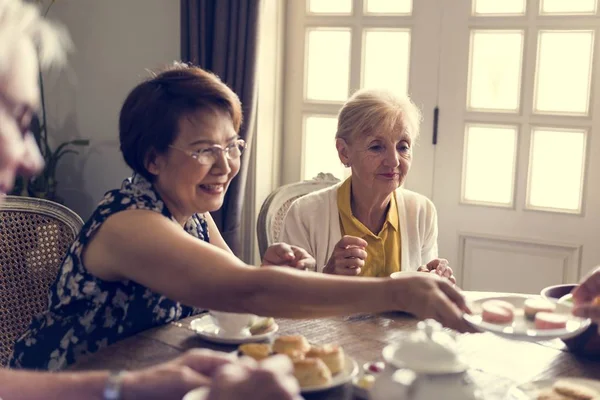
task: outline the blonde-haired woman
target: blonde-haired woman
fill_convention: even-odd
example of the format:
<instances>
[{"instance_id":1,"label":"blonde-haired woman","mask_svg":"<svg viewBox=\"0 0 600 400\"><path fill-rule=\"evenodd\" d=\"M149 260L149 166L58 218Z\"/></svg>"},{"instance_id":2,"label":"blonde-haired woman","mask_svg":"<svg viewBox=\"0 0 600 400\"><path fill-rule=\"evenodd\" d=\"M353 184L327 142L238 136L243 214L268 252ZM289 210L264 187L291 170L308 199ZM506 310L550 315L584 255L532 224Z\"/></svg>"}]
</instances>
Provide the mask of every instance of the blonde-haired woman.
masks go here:
<instances>
[{"instance_id":1,"label":"blonde-haired woman","mask_svg":"<svg viewBox=\"0 0 600 400\"><path fill-rule=\"evenodd\" d=\"M388 91L363 89L355 93L343 106L338 116L336 146L341 162L352 170L351 177L337 185L305 196L295 201L290 208L286 217L281 241L305 248L316 260L317 270L330 274L384 277L398 271L419 271L432 272L455 281L447 260L438 258L436 208L426 196L401 188L410 170L414 144L418 136L421 119L421 112L408 97L395 95Z\"/></svg>"}]
</instances>

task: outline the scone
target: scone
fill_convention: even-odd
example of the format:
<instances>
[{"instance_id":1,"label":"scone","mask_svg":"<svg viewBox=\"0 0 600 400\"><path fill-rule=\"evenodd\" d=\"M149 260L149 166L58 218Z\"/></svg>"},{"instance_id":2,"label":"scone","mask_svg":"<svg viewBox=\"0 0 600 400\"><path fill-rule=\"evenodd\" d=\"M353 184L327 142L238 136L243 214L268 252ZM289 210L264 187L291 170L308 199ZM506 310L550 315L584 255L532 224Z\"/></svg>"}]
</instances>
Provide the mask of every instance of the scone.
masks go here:
<instances>
[{"instance_id":1,"label":"scone","mask_svg":"<svg viewBox=\"0 0 600 400\"><path fill-rule=\"evenodd\" d=\"M273 346L273 352L281 354L287 354L289 355L292 351L296 351L305 354L310 350L310 345L305 337L300 335L291 335L289 336L281 336L275 339Z\"/></svg>"},{"instance_id":2,"label":"scone","mask_svg":"<svg viewBox=\"0 0 600 400\"><path fill-rule=\"evenodd\" d=\"M278 354L285 355L290 358L292 362L294 362L299 361L305 359L305 353L302 352L297 350L287 349L280 353L276 353Z\"/></svg>"},{"instance_id":3,"label":"scone","mask_svg":"<svg viewBox=\"0 0 600 400\"><path fill-rule=\"evenodd\" d=\"M238 347L238 354L241 356L248 356L258 361L268 358L272 354L272 350L270 344L254 343L246 343L248 344L243 344Z\"/></svg>"},{"instance_id":4,"label":"scone","mask_svg":"<svg viewBox=\"0 0 600 400\"><path fill-rule=\"evenodd\" d=\"M332 378L331 372L322 360L318 358L305 358L305 359L294 362L294 375L302 388L325 385L331 382Z\"/></svg>"},{"instance_id":5,"label":"scone","mask_svg":"<svg viewBox=\"0 0 600 400\"><path fill-rule=\"evenodd\" d=\"M319 358L326 364L330 371L332 375L334 375L342 371L344 367L345 359L343 350L340 346L328 344L323 346L312 346L306 355L307 358Z\"/></svg>"},{"instance_id":6,"label":"scone","mask_svg":"<svg viewBox=\"0 0 600 400\"><path fill-rule=\"evenodd\" d=\"M559 380L553 384L553 390L558 393L573 399L582 400L590 400L594 399L598 396L600 396L600 393L588 387L564 380Z\"/></svg>"}]
</instances>

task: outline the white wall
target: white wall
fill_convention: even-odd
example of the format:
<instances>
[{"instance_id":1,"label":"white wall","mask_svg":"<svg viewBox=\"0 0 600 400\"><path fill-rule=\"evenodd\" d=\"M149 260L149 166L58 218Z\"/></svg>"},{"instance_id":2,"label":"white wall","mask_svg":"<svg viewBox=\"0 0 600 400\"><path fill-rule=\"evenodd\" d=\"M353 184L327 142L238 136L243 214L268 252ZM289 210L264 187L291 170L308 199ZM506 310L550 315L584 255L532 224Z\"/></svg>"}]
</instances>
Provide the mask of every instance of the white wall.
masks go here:
<instances>
[{"instance_id":1,"label":"white wall","mask_svg":"<svg viewBox=\"0 0 600 400\"><path fill-rule=\"evenodd\" d=\"M118 139L118 113L127 93L142 79L147 76L145 69L160 67L180 58L180 17L179 0L56 0L47 17L63 22L70 31L76 49L69 59L69 67L59 74L49 74L46 79L46 102L51 137L55 144L71 138L89 138L93 144L79 155L68 155L61 161L58 171L59 193L65 200L66 205L86 219L106 191L119 186L121 182L130 172L121 157Z\"/></svg>"}]
</instances>

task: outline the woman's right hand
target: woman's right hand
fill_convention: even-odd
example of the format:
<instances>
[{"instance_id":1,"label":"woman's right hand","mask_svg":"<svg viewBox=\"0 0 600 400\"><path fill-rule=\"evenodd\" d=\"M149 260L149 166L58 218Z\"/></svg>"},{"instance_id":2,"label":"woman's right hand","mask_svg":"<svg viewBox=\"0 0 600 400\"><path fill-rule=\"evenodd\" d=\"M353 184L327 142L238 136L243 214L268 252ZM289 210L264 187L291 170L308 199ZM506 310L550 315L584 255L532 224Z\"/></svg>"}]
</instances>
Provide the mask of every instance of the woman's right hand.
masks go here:
<instances>
[{"instance_id":1,"label":"woman's right hand","mask_svg":"<svg viewBox=\"0 0 600 400\"><path fill-rule=\"evenodd\" d=\"M193 349L170 361L149 368L125 373L122 396L124 400L132 399L157 400L179 400L188 392L199 387L210 387L208 399L213 400L229 400L247 398L249 394L257 398L290 400L299 399L299 387L297 381L293 376L293 367L288 357L282 356L271 357L260 363L248 358L236 360L228 354L204 349Z\"/></svg>"},{"instance_id":2,"label":"woman's right hand","mask_svg":"<svg viewBox=\"0 0 600 400\"><path fill-rule=\"evenodd\" d=\"M170 361L148 368L125 373L123 380L122 399L167 400L179 400L188 392L199 387L211 385L211 380L220 369L229 364L233 363L233 359L229 354L203 349L193 349Z\"/></svg>"},{"instance_id":3,"label":"woman's right hand","mask_svg":"<svg viewBox=\"0 0 600 400\"><path fill-rule=\"evenodd\" d=\"M361 238L346 235L337 243L332 254L323 271L325 273L330 274L352 276L356 276L360 274L361 270L364 266L367 253L365 249L367 245L367 242Z\"/></svg>"},{"instance_id":4,"label":"woman's right hand","mask_svg":"<svg viewBox=\"0 0 600 400\"><path fill-rule=\"evenodd\" d=\"M409 312L419 319L433 318L446 327L462 332L477 332L462 317L462 313L471 313L462 294L450 281L435 274L412 273L408 272L400 278L390 279L390 283L394 285L393 289L394 301L402 311Z\"/></svg>"},{"instance_id":5,"label":"woman's right hand","mask_svg":"<svg viewBox=\"0 0 600 400\"><path fill-rule=\"evenodd\" d=\"M300 394L300 388L296 379L293 375L293 366L288 356L278 355L264 360L258 363L252 359L246 358L238 363L223 366L214 376L209 394L208 400L230 400L251 398L270 399L293 400L301 399Z\"/></svg>"}]
</instances>

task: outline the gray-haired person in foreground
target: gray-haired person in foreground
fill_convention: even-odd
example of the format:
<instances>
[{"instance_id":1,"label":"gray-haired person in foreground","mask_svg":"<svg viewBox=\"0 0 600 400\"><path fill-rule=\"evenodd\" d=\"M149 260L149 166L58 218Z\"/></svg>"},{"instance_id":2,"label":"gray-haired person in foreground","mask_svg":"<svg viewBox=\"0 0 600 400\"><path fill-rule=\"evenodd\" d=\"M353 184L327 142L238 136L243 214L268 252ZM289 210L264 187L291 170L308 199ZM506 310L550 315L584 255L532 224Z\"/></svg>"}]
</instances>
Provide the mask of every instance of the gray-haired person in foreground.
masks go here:
<instances>
[{"instance_id":1,"label":"gray-haired person in foreground","mask_svg":"<svg viewBox=\"0 0 600 400\"><path fill-rule=\"evenodd\" d=\"M246 398L293 399L299 397L299 387L292 375L292 365L286 357L274 357L262 363L247 360L235 361L228 355L207 350L192 350L171 361L137 371L114 373L103 371L72 373L45 373L0 369L0 399L5 400L52 399L145 399L170 399L179 400L189 391L200 386L210 386L209 400ZM37 8L20 0L0 0L0 198L12 189L16 175L32 175L43 169L43 161L33 136L29 130L30 121L39 107L38 64L43 68L64 63L70 43L69 37L65 30L44 20L40 15Z\"/></svg>"}]
</instances>

